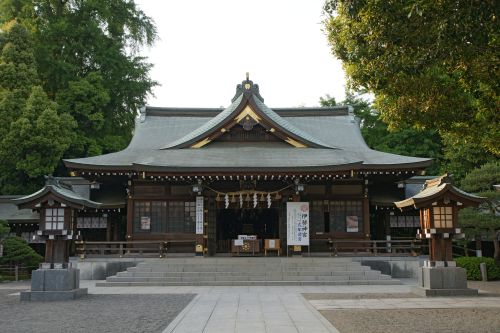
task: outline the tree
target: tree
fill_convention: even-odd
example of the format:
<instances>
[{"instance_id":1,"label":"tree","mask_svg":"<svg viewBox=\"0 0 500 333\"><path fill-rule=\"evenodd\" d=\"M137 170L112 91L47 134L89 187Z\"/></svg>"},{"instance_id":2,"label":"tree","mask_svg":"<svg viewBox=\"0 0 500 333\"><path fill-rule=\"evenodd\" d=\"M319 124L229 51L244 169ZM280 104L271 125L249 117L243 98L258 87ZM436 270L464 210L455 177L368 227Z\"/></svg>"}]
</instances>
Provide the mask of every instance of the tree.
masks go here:
<instances>
[{"instance_id":1,"label":"tree","mask_svg":"<svg viewBox=\"0 0 500 333\"><path fill-rule=\"evenodd\" d=\"M75 126L74 120L67 113L59 114L57 110L57 104L49 100L43 89L39 85L31 41L29 33L23 26L16 22L12 22L7 25L2 36L0 60L0 121L1 125L0 148L0 192L7 193L20 193L33 191L42 184L42 176L53 172L73 138L72 130Z\"/></svg>"},{"instance_id":2,"label":"tree","mask_svg":"<svg viewBox=\"0 0 500 333\"><path fill-rule=\"evenodd\" d=\"M461 211L459 215L459 222L461 226L468 229L468 233L474 236L482 236L482 229L487 231L487 237L493 241L494 247L494 259L500 262L500 192L494 190L493 185L500 184L500 161L483 164L483 166L470 172L461 182L461 188L467 191L476 193L481 196L486 197L486 201L477 209L468 208Z\"/></svg>"},{"instance_id":3,"label":"tree","mask_svg":"<svg viewBox=\"0 0 500 333\"><path fill-rule=\"evenodd\" d=\"M27 243L23 238L15 236L11 236L3 241L4 249L4 256L0 258L0 262L5 263L12 265L24 265L32 269L37 267L39 263L43 261L43 257L36 253Z\"/></svg>"},{"instance_id":4,"label":"tree","mask_svg":"<svg viewBox=\"0 0 500 333\"><path fill-rule=\"evenodd\" d=\"M10 232L10 228L7 221L3 220L0 219L0 243Z\"/></svg>"},{"instance_id":5,"label":"tree","mask_svg":"<svg viewBox=\"0 0 500 333\"><path fill-rule=\"evenodd\" d=\"M345 99L341 104L349 105L353 107L353 112L360 120L361 132L365 141L370 148L381 151L386 152L403 155L433 158L435 162L426 171L431 174L438 174L440 169L440 163L442 156L442 146L440 138L436 131L405 127L397 129L391 129L380 119L380 115L373 107L371 103L367 100L348 91ZM335 98L328 96L320 98L320 104L323 106L336 106Z\"/></svg>"},{"instance_id":6,"label":"tree","mask_svg":"<svg viewBox=\"0 0 500 333\"><path fill-rule=\"evenodd\" d=\"M0 257L4 256L3 255L3 240L8 236L10 232L10 228L7 221L3 220L0 219Z\"/></svg>"},{"instance_id":7,"label":"tree","mask_svg":"<svg viewBox=\"0 0 500 333\"><path fill-rule=\"evenodd\" d=\"M333 54L341 60L349 80L349 86L353 89L372 92L375 96L375 106L390 128L413 127L436 129L441 134L450 134L461 139L466 144L476 144L493 156L500 156L500 129L498 70L500 53L500 30L498 26L498 4L494 1L445 1L423 0L400 1L352 0L327 0L325 10L329 15L324 23Z\"/></svg>"},{"instance_id":8,"label":"tree","mask_svg":"<svg viewBox=\"0 0 500 333\"><path fill-rule=\"evenodd\" d=\"M144 45L152 45L156 38L156 29L152 20L136 7L135 3L130 0L0 0L0 19L5 20L17 19L34 32L36 61L42 85L49 98L58 103L58 112L70 113L77 122L76 136L64 157L79 157L115 151L124 148L130 140L137 109L144 104L146 96L157 83L148 77L151 65L138 55L139 48Z\"/></svg>"},{"instance_id":9,"label":"tree","mask_svg":"<svg viewBox=\"0 0 500 333\"><path fill-rule=\"evenodd\" d=\"M486 163L497 160L494 156L488 153L483 146L476 142L469 142L466 137L450 133L446 133L442 135L443 147L443 173L447 172L453 174L455 179L458 181L462 180L466 175L468 173Z\"/></svg>"}]
</instances>

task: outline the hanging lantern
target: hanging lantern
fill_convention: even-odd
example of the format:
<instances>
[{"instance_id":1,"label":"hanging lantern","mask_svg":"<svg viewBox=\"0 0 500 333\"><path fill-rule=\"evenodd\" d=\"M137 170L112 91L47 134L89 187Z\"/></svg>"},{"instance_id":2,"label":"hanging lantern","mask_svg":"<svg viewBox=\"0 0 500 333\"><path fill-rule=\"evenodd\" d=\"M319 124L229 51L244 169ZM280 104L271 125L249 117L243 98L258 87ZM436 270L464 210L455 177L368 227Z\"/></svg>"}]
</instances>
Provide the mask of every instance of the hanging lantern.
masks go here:
<instances>
[{"instance_id":1,"label":"hanging lantern","mask_svg":"<svg viewBox=\"0 0 500 333\"><path fill-rule=\"evenodd\" d=\"M220 195L221 194L217 193L216 200L218 202L221 200Z\"/></svg>"},{"instance_id":2,"label":"hanging lantern","mask_svg":"<svg viewBox=\"0 0 500 333\"><path fill-rule=\"evenodd\" d=\"M279 194L281 193L276 193L275 200L279 200L283 197Z\"/></svg>"},{"instance_id":3,"label":"hanging lantern","mask_svg":"<svg viewBox=\"0 0 500 333\"><path fill-rule=\"evenodd\" d=\"M264 193L261 193L261 195L259 201L263 202L264 201L265 201Z\"/></svg>"},{"instance_id":4,"label":"hanging lantern","mask_svg":"<svg viewBox=\"0 0 500 333\"><path fill-rule=\"evenodd\" d=\"M245 199L245 201L249 202L250 200L250 196L248 192Z\"/></svg>"},{"instance_id":5,"label":"hanging lantern","mask_svg":"<svg viewBox=\"0 0 500 333\"><path fill-rule=\"evenodd\" d=\"M236 199L234 194L233 194L231 199L231 203L236 203Z\"/></svg>"}]
</instances>

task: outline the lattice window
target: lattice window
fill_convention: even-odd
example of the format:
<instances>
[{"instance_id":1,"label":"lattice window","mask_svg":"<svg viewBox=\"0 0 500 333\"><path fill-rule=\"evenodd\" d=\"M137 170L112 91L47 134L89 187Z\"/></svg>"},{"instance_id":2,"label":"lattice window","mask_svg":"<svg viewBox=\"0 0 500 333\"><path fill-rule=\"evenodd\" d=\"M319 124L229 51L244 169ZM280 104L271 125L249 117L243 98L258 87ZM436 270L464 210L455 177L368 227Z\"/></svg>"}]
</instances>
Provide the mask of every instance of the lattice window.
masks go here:
<instances>
[{"instance_id":1,"label":"lattice window","mask_svg":"<svg viewBox=\"0 0 500 333\"><path fill-rule=\"evenodd\" d=\"M64 209L62 208L49 208L45 209L45 229L48 230L60 230L64 229Z\"/></svg>"},{"instance_id":2,"label":"lattice window","mask_svg":"<svg viewBox=\"0 0 500 333\"><path fill-rule=\"evenodd\" d=\"M434 226L437 228L453 228L453 211L452 207L433 207Z\"/></svg>"},{"instance_id":3,"label":"lattice window","mask_svg":"<svg viewBox=\"0 0 500 333\"><path fill-rule=\"evenodd\" d=\"M330 213L330 231L351 232L363 232L363 210L362 201L358 200L346 201L342 201L330 201L329 205Z\"/></svg>"},{"instance_id":4,"label":"lattice window","mask_svg":"<svg viewBox=\"0 0 500 333\"><path fill-rule=\"evenodd\" d=\"M195 202L175 201L134 201L134 232L171 233L195 233L195 229L196 209ZM143 229L140 222L144 220L149 220L149 229Z\"/></svg>"}]
</instances>

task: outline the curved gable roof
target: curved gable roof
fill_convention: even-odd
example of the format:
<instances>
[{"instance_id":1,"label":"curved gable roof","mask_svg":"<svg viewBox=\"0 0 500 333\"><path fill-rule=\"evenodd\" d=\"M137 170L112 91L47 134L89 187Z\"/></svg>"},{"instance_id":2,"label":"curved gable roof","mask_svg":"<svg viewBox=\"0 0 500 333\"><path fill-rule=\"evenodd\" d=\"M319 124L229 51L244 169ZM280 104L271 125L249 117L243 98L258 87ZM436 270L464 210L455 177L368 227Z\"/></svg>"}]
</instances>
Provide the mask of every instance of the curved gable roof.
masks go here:
<instances>
[{"instance_id":1,"label":"curved gable roof","mask_svg":"<svg viewBox=\"0 0 500 333\"><path fill-rule=\"evenodd\" d=\"M306 108L268 108L258 90L258 85L247 80L237 86L237 92L228 108L179 108L147 107L141 111L141 116L137 119L133 137L127 148L117 152L96 156L66 160L63 161L67 167L80 170L110 170L132 172L152 171L169 172L217 171L294 170L301 172L305 170L325 171L340 170L410 170L423 169L432 163L431 159L404 156L372 150L366 144L361 134L359 124L354 117L349 106ZM279 138L283 142L269 141L225 141L216 139L237 123L247 129L257 124L265 128L268 133ZM311 149L298 149L294 147L311 147Z\"/></svg>"},{"instance_id":2,"label":"curved gable roof","mask_svg":"<svg viewBox=\"0 0 500 333\"><path fill-rule=\"evenodd\" d=\"M264 104L263 100L258 91L258 85L254 85L253 82L248 79L238 86L236 95L232 100L232 104L217 115L199 127L180 138L166 145L161 149L182 148L197 148L197 145L202 146L212 141L211 137L220 135L222 128L223 132L241 121L240 117L246 113L253 112L259 123L260 118L267 123L267 127L281 132L284 141L296 146L333 149L340 149L324 142L300 129L279 115ZM245 110L249 105L252 111Z\"/></svg>"},{"instance_id":3,"label":"curved gable roof","mask_svg":"<svg viewBox=\"0 0 500 333\"><path fill-rule=\"evenodd\" d=\"M73 191L71 187L61 183L57 180L49 176L47 180L47 184L40 190L29 195L24 196L11 200L18 206L35 205L41 202L48 194L52 194L56 198L80 209L87 208L101 208L103 204L88 199Z\"/></svg>"},{"instance_id":4,"label":"curved gable roof","mask_svg":"<svg viewBox=\"0 0 500 333\"><path fill-rule=\"evenodd\" d=\"M426 181L425 186L420 192L409 198L401 201L395 202L395 205L399 208L413 207L417 208L424 207L431 201L444 197L448 193L453 194L456 198L467 202L471 205L478 205L486 199L469 193L468 193L452 185L448 175L445 175Z\"/></svg>"}]
</instances>

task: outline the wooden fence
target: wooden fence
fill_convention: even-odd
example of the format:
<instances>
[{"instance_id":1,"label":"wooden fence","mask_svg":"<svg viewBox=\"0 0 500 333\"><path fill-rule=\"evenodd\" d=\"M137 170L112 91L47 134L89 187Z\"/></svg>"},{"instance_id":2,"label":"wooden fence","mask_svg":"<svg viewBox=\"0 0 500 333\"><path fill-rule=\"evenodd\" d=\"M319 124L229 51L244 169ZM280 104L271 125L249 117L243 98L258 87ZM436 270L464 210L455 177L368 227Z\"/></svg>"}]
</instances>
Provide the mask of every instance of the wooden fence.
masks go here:
<instances>
[{"instance_id":1,"label":"wooden fence","mask_svg":"<svg viewBox=\"0 0 500 333\"><path fill-rule=\"evenodd\" d=\"M12 264L14 265L0 265L0 281L4 280L9 281L16 281L30 279L31 275L30 271L31 271L29 268L23 265L16 265Z\"/></svg>"},{"instance_id":2,"label":"wooden fence","mask_svg":"<svg viewBox=\"0 0 500 333\"><path fill-rule=\"evenodd\" d=\"M76 254L82 258L91 257L148 257L165 257L173 248L183 245L187 252L195 252L196 240L172 240L168 241L118 241L112 242L76 241ZM315 242L323 242L331 255L347 254L364 255L390 255L395 254L404 256L407 255L420 255L427 246L427 242L415 239L413 240L339 240L325 239L323 240L311 240ZM230 242L219 244L219 251L224 250L229 251ZM256 253L257 256L262 253Z\"/></svg>"},{"instance_id":3,"label":"wooden fence","mask_svg":"<svg viewBox=\"0 0 500 333\"><path fill-rule=\"evenodd\" d=\"M195 249L195 240L170 240L168 241L114 241L110 242L88 241L76 241L76 253L80 258L93 257L112 257L137 256L164 257L171 247L178 245L186 245L190 247L192 246L192 253Z\"/></svg>"}]
</instances>

